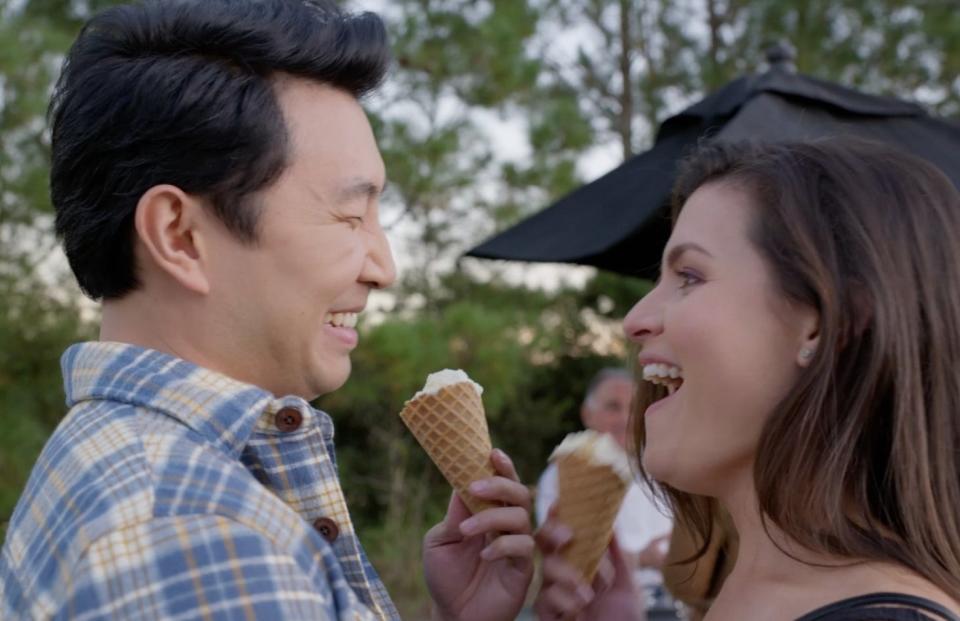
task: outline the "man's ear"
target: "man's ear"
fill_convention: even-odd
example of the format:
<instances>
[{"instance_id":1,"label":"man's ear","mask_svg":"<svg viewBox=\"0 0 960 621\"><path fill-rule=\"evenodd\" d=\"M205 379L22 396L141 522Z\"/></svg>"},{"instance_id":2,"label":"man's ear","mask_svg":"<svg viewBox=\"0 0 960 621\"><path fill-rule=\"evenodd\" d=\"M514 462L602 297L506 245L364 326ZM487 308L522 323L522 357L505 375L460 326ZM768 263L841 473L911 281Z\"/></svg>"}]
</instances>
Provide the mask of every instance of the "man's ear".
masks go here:
<instances>
[{"instance_id":1,"label":"man's ear","mask_svg":"<svg viewBox=\"0 0 960 621\"><path fill-rule=\"evenodd\" d=\"M210 290L203 234L201 225L204 221L204 207L200 200L171 185L164 184L152 187L139 199L135 215L135 229L140 240L156 267L164 272L190 291L206 295Z\"/></svg>"}]
</instances>

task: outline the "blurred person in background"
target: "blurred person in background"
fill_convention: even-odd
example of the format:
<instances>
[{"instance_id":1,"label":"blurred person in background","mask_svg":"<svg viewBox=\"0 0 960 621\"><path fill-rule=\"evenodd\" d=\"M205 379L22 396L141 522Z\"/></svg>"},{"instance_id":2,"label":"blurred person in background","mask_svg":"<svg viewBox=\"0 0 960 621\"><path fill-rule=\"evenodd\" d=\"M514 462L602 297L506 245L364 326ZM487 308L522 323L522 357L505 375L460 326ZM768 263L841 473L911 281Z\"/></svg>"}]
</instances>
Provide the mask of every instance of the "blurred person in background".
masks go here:
<instances>
[{"instance_id":1,"label":"blurred person in background","mask_svg":"<svg viewBox=\"0 0 960 621\"><path fill-rule=\"evenodd\" d=\"M644 476L660 484L703 553L713 542L717 502L728 512L740 540L735 564L706 614L708 621L955 621L960 620L960 353L960 194L947 177L930 163L884 146L847 137L797 144L706 144L682 166L675 191L675 222L656 287L635 305L623 322L626 335L639 346L638 362L645 380L636 400L636 445ZM558 554L568 537L561 525L548 521L537 534L544 556L543 583L536 606L541 619L601 619L605 600L617 597L621 581L609 578L586 586ZM620 607L621 619L637 613Z\"/></svg>"},{"instance_id":2,"label":"blurred person in background","mask_svg":"<svg viewBox=\"0 0 960 621\"><path fill-rule=\"evenodd\" d=\"M47 442L13 514L0 557L0 619L161 619L394 620L400 617L354 531L336 466L333 419L308 402L345 384L358 338L355 326L371 291L391 285L397 274L377 210L387 174L360 98L381 83L390 62L384 23L374 14L346 15L330 0L149 0L108 9L89 20L70 50L53 97L51 191L57 230L80 288L103 304L100 341L72 345L61 358L69 412ZM494 475L471 492L501 505L472 515L454 494L445 517L424 539L423 564L435 619L514 620L533 574L529 492L502 451L492 451Z\"/></svg>"},{"instance_id":3,"label":"blurred person in background","mask_svg":"<svg viewBox=\"0 0 960 621\"><path fill-rule=\"evenodd\" d=\"M673 521L655 501L648 490L640 483L634 482L628 489L614 525L614 532L625 562L632 570L632 577L638 589L638 597L650 605L655 605L662 595L663 580L661 570L667 551ZM631 405L636 386L632 373L623 368L606 368L599 371L589 383L580 410L581 420L585 428L610 435L627 451ZM558 494L558 473L556 465L551 463L542 474L538 484L535 499L537 523L543 524Z\"/></svg>"}]
</instances>

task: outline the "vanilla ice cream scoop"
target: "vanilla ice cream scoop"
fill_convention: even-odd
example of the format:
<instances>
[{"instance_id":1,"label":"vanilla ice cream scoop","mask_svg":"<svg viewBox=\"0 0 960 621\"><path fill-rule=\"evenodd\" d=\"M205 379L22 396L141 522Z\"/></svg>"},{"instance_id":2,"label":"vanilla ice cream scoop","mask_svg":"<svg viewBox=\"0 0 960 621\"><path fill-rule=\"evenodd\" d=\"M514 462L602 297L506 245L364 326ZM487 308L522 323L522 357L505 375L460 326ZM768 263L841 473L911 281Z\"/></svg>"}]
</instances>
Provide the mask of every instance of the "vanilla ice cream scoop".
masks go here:
<instances>
[{"instance_id":1,"label":"vanilla ice cream scoop","mask_svg":"<svg viewBox=\"0 0 960 621\"><path fill-rule=\"evenodd\" d=\"M428 375L424 387L414 395L413 400L425 394L438 394L441 389L449 385L465 382L472 384L478 395L482 395L484 389L479 384L470 379L468 375L462 370L443 369Z\"/></svg>"},{"instance_id":2,"label":"vanilla ice cream scoop","mask_svg":"<svg viewBox=\"0 0 960 621\"><path fill-rule=\"evenodd\" d=\"M576 453L580 454L590 464L608 466L627 483L631 482L633 476L627 455L611 435L590 430L568 434L561 443L554 450L550 457L551 461Z\"/></svg>"}]
</instances>

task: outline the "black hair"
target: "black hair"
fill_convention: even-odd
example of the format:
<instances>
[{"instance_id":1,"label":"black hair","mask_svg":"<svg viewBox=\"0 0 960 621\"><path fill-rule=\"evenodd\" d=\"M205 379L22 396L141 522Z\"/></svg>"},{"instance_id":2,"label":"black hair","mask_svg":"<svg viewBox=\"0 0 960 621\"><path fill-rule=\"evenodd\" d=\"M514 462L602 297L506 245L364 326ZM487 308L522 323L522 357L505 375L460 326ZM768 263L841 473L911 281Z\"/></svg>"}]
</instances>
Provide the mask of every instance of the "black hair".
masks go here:
<instances>
[{"instance_id":1,"label":"black hair","mask_svg":"<svg viewBox=\"0 0 960 621\"><path fill-rule=\"evenodd\" d=\"M51 101L52 144L51 197L56 213L56 229L79 285L93 299L119 298L138 286L134 254L134 215L139 198L151 187L166 183L208 200L217 216L239 240L256 242L259 208L250 195L275 181L287 165L288 133L273 87L278 74L314 80L344 90L359 98L379 86L389 65L390 55L384 23L374 13L347 14L329 0L149 0L106 9L90 19L69 51Z\"/></svg>"}]
</instances>

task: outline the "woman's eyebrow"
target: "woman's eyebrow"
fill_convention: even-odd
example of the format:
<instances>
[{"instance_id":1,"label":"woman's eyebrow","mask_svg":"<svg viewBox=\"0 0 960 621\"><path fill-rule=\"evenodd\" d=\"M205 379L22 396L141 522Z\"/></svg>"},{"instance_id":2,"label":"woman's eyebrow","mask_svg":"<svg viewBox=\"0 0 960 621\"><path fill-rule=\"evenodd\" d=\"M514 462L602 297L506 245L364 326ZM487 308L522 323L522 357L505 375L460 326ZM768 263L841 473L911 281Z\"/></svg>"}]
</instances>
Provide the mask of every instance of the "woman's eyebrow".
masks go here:
<instances>
[{"instance_id":1,"label":"woman's eyebrow","mask_svg":"<svg viewBox=\"0 0 960 621\"><path fill-rule=\"evenodd\" d=\"M685 252L692 251L701 253L709 257L714 257L711 253L703 247L696 243L692 242L683 242L672 247L667 254L663 264L669 268L674 266L674 265Z\"/></svg>"}]
</instances>

